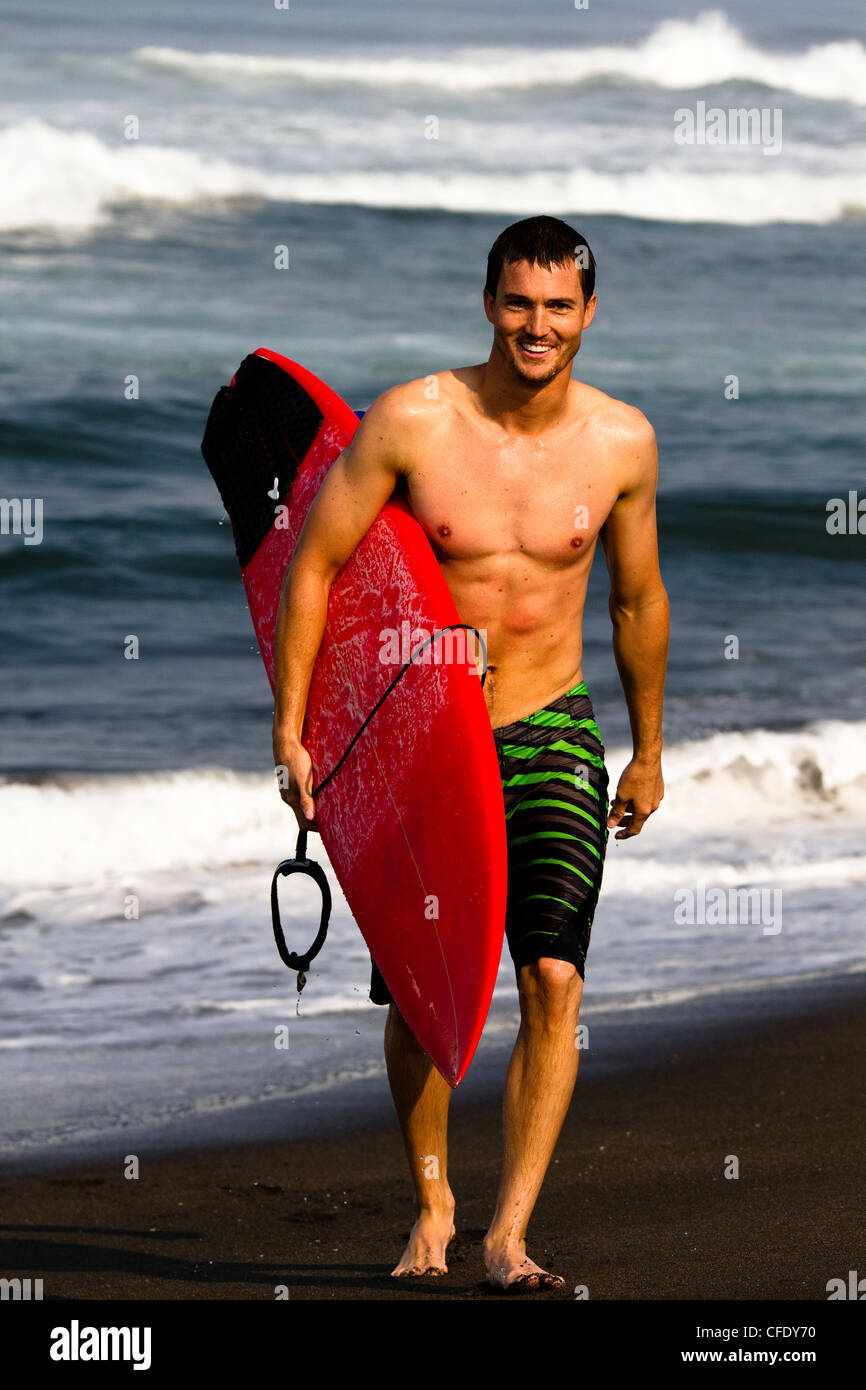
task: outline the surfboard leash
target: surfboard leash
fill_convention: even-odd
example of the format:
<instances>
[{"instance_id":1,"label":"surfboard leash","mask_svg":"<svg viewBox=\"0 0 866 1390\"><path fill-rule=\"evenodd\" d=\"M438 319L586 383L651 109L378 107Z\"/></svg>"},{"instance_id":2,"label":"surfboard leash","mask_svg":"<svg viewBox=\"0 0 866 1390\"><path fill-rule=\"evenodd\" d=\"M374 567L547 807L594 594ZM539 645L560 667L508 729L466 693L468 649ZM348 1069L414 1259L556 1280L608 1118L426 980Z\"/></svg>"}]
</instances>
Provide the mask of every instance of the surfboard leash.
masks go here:
<instances>
[{"instance_id":1,"label":"surfboard leash","mask_svg":"<svg viewBox=\"0 0 866 1390\"><path fill-rule=\"evenodd\" d=\"M298 994L303 990L310 964L324 945L327 934L332 903L331 892L324 872L318 863L308 858L306 853L307 831L301 830L298 835L295 858L282 861L277 867L272 878L270 899L273 930L278 953L286 967L298 972L297 982ZM319 885L322 895L322 906L319 927L315 940L308 950L301 954L288 950L279 910L278 885L280 877L288 877L296 873L306 873ZM437 637L450 630L462 628L475 632L481 646L483 657L483 669L480 679L483 688L488 666L486 645L480 631L471 624L455 623L438 630L420 644L387 687L333 768L311 792L314 798L337 773L374 716L405 673L415 662L415 658Z\"/></svg>"},{"instance_id":2,"label":"surfboard leash","mask_svg":"<svg viewBox=\"0 0 866 1390\"><path fill-rule=\"evenodd\" d=\"M332 903L331 892L325 873L319 864L308 858L306 852L307 832L302 830L298 834L295 858L282 861L275 870L271 886L271 910L274 935L278 952L286 967L298 972L297 987L299 995L304 987L311 962L320 951L326 939ZM306 952L299 954L288 950L280 917L278 894L278 884L280 877L288 877L296 873L304 873L313 878L318 885L322 895L322 904L319 928L313 943Z\"/></svg>"}]
</instances>

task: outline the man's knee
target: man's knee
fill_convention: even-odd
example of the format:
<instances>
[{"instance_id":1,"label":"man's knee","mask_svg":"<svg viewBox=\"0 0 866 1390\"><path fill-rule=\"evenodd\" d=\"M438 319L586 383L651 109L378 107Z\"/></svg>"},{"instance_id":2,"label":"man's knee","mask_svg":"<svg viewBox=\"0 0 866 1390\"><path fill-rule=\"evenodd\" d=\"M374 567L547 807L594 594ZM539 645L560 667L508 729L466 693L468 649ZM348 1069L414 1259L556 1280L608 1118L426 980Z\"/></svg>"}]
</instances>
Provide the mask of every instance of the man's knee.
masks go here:
<instances>
[{"instance_id":1,"label":"man's knee","mask_svg":"<svg viewBox=\"0 0 866 1390\"><path fill-rule=\"evenodd\" d=\"M520 968L519 991L522 1010L547 1017L577 1014L582 996L583 981L575 965L569 961L546 957L542 957Z\"/></svg>"}]
</instances>

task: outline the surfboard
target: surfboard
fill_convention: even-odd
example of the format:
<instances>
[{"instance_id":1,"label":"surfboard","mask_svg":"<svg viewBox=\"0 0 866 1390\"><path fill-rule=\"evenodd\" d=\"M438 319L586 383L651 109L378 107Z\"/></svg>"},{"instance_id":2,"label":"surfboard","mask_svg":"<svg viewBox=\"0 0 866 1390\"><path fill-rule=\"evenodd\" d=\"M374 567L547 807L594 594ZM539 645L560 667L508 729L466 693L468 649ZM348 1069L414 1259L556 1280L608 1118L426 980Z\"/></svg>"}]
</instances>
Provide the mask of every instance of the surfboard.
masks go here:
<instances>
[{"instance_id":1,"label":"surfboard","mask_svg":"<svg viewBox=\"0 0 866 1390\"><path fill-rule=\"evenodd\" d=\"M316 825L349 907L406 1023L444 1078L455 1088L466 1073L486 1021L502 949L507 887L507 856L503 800L498 762L471 635L458 628L426 640L461 620L427 536L406 504L394 495L331 585L325 634L313 671L302 738L313 762L315 787L331 772L403 664L416 656L362 733L344 762L316 797ZM250 354L213 402L201 448L230 519L253 624L272 689L274 685L274 633L281 586L306 514L330 465L350 441L360 421L334 391L303 367L269 349Z\"/></svg>"}]
</instances>

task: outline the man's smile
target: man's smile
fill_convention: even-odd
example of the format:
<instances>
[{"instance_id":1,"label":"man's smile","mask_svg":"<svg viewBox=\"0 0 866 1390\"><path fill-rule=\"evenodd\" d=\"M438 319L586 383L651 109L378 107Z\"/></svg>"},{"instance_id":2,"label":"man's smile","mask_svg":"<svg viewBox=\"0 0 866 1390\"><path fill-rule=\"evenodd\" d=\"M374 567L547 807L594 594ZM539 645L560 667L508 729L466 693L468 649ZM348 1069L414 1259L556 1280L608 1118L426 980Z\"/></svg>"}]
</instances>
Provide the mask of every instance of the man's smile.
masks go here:
<instances>
[{"instance_id":1,"label":"man's smile","mask_svg":"<svg viewBox=\"0 0 866 1390\"><path fill-rule=\"evenodd\" d=\"M523 341L518 344L519 348L523 354L532 358L537 359L543 358L547 353L553 351L554 345L548 343L536 344Z\"/></svg>"}]
</instances>

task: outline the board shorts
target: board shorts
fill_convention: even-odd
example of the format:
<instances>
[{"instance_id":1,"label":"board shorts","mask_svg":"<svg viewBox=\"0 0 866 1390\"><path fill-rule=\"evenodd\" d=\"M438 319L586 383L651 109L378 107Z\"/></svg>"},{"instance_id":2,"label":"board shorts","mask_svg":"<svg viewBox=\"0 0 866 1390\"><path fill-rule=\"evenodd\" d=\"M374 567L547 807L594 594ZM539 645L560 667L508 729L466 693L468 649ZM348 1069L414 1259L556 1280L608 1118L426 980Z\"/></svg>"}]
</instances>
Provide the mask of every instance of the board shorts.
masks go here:
<instances>
[{"instance_id":1,"label":"board shorts","mask_svg":"<svg viewBox=\"0 0 866 1390\"><path fill-rule=\"evenodd\" d=\"M492 731L498 756L505 811L508 860L508 882L505 933L518 981L521 968L543 957L571 962L583 980L592 922L600 890L608 835L608 776L604 763L604 748L585 683L579 683L539 711ZM372 958L371 1001L378 1004L392 1003L391 994Z\"/></svg>"}]
</instances>

